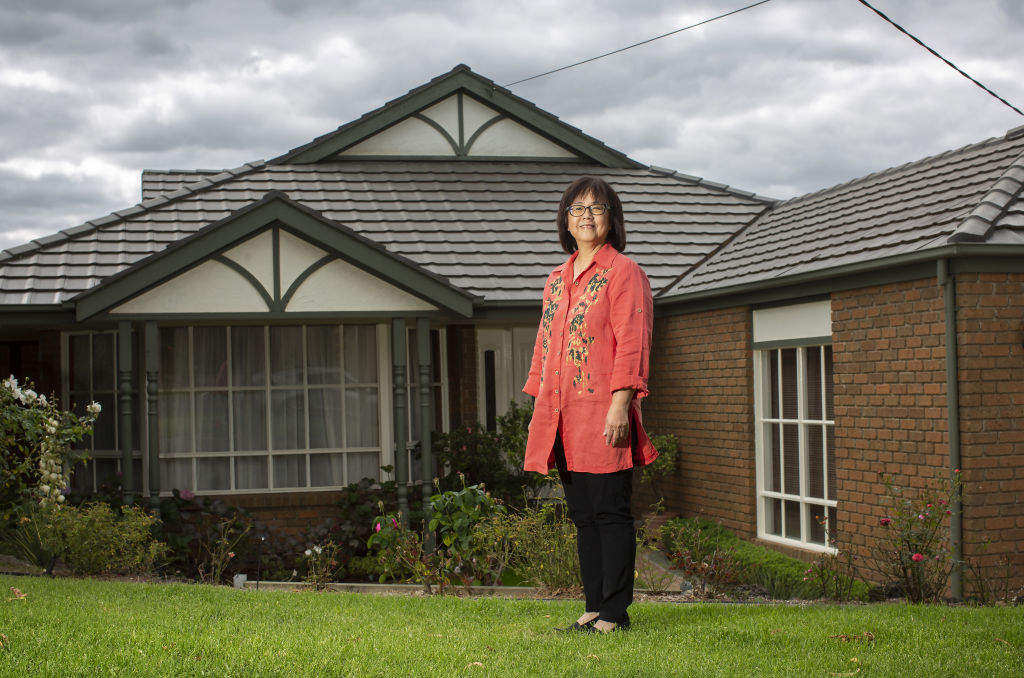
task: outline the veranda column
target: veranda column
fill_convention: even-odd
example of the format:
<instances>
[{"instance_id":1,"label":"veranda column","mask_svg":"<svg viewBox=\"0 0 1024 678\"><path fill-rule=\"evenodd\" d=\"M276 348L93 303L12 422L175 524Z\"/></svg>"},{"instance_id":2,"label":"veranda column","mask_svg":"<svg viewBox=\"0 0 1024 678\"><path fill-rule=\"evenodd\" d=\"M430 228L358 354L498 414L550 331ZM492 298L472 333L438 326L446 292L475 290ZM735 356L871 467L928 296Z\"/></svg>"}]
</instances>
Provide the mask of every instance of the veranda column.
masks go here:
<instances>
[{"instance_id":1,"label":"veranda column","mask_svg":"<svg viewBox=\"0 0 1024 678\"><path fill-rule=\"evenodd\" d=\"M160 353L158 328L155 321L146 321L145 326L145 360L148 430L149 484L150 502L153 508L159 507L160 481L159 450L159 421L157 409L158 396L159 363Z\"/></svg>"},{"instance_id":2,"label":"veranda column","mask_svg":"<svg viewBox=\"0 0 1024 678\"><path fill-rule=\"evenodd\" d=\"M432 389L431 342L430 323L428 318L417 318L417 343L419 372L418 376L420 403L420 442L423 482L422 486L423 506L426 515L430 516L430 500L432 489L433 466L431 436L433 423L432 410Z\"/></svg>"},{"instance_id":3,"label":"veranda column","mask_svg":"<svg viewBox=\"0 0 1024 678\"><path fill-rule=\"evenodd\" d=\"M132 391L134 383L134 375L133 371L131 325L130 321L119 321L118 326L118 354L117 358L120 418L118 430L121 455L122 489L122 498L125 504L131 504L133 494L137 490L133 464L133 424ZM141 478L139 478L139 489L141 493Z\"/></svg>"},{"instance_id":4,"label":"veranda column","mask_svg":"<svg viewBox=\"0 0 1024 678\"><path fill-rule=\"evenodd\" d=\"M398 501L398 507L403 525L409 526L408 503L408 482L410 477L407 452L407 435L406 392L407 388L406 363L407 350L406 323L404 318L394 318L392 324L393 418L394 440L394 457L395 473Z\"/></svg>"}]
</instances>

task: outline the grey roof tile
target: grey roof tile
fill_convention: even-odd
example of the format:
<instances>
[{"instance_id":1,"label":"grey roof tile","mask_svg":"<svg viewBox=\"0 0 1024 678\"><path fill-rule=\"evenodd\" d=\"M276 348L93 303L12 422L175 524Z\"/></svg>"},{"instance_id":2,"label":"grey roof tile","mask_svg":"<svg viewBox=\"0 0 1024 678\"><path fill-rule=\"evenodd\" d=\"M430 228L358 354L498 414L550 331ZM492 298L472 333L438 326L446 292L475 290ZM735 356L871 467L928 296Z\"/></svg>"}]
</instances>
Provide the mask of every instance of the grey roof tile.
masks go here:
<instances>
[{"instance_id":1,"label":"grey roof tile","mask_svg":"<svg viewBox=\"0 0 1024 678\"><path fill-rule=\"evenodd\" d=\"M67 231L48 246L26 245L0 266L0 303L10 303L15 293L4 281L22 280L30 287L17 289L16 296L30 290L35 303L58 303L100 282L103 277L120 271L263 197L269 190L283 190L289 197L426 268L471 293L493 300L536 301L544 276L566 256L559 250L554 211L563 188L581 174L601 173L617 188L626 208L629 254L645 267L654 287L670 283L680 269L692 266L764 209L764 202L644 168L613 169L573 163L347 161L300 165L253 163L225 173L203 175L204 182L176 183L173 190L127 211ZM197 176L183 172L147 172L145 182L153 187L166 178L167 185Z\"/></svg>"}]
</instances>

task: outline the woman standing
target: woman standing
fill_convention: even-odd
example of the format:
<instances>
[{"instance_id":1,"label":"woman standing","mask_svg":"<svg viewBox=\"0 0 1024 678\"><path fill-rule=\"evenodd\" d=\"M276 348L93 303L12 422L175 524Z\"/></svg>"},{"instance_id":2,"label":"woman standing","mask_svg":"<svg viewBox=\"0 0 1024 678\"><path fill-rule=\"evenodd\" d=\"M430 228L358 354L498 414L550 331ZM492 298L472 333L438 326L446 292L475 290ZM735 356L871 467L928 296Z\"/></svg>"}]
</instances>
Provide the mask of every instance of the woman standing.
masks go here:
<instances>
[{"instance_id":1,"label":"woman standing","mask_svg":"<svg viewBox=\"0 0 1024 678\"><path fill-rule=\"evenodd\" d=\"M658 456L641 424L639 398L646 397L653 309L649 280L639 266L623 254L626 236L621 202L613 189L601 178L582 176L565 189L556 219L561 246L571 256L548 276L543 296L542 317L525 392L536 398L525 457L525 470L543 473L558 467L572 521L577 527L577 545L586 604L584 614L566 630L605 632L629 627L628 606L632 603L635 560L635 535L631 504L633 467L651 463Z\"/></svg>"}]
</instances>

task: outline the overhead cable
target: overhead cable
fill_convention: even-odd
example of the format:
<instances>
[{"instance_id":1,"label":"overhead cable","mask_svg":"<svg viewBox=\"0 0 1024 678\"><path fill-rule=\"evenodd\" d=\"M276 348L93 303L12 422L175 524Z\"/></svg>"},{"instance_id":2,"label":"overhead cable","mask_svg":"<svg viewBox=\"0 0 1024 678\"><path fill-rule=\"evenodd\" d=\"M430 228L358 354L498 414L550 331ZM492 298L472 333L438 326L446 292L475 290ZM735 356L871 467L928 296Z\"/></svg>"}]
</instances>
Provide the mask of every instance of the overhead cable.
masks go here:
<instances>
[{"instance_id":1,"label":"overhead cable","mask_svg":"<svg viewBox=\"0 0 1024 678\"><path fill-rule=\"evenodd\" d=\"M862 4L870 9L887 22L923 47L946 64L989 94L1020 115L1024 116L1024 111L1016 107L971 76L906 30L883 13L874 7L865 0L857 0Z\"/></svg>"},{"instance_id":2,"label":"overhead cable","mask_svg":"<svg viewBox=\"0 0 1024 678\"><path fill-rule=\"evenodd\" d=\"M565 66L507 84L502 86L508 87L549 75L604 58L687 30L698 27L767 3L772 0L760 0L760 1L732 11L699 22L622 48Z\"/></svg>"}]
</instances>

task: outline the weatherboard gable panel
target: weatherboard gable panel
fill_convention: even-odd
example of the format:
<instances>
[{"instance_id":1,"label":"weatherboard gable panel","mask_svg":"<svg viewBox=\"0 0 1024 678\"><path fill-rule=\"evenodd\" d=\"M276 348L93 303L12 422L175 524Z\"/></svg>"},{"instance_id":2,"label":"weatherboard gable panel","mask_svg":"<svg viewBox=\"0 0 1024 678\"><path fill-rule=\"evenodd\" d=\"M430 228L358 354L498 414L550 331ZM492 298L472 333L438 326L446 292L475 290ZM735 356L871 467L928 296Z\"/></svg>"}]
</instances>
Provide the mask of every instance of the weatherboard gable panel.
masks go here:
<instances>
[{"instance_id":1,"label":"weatherboard gable panel","mask_svg":"<svg viewBox=\"0 0 1024 678\"><path fill-rule=\"evenodd\" d=\"M295 281L313 265L328 254L325 250L315 246L307 241L292 234L285 230L281 230L279 237L279 257L280 285L282 290L288 290Z\"/></svg>"},{"instance_id":2,"label":"weatherboard gable panel","mask_svg":"<svg viewBox=\"0 0 1024 678\"><path fill-rule=\"evenodd\" d=\"M382 280L345 261L339 259L330 262L310 274L295 291L286 307L286 312L410 312L437 311L437 307Z\"/></svg>"},{"instance_id":3,"label":"weatherboard gable panel","mask_svg":"<svg viewBox=\"0 0 1024 678\"><path fill-rule=\"evenodd\" d=\"M448 140L436 129L425 121L415 118L407 118L394 125L362 141L341 153L344 157L357 156L377 157L384 156L407 157L424 156L430 157L455 155L455 151Z\"/></svg>"},{"instance_id":4,"label":"weatherboard gable panel","mask_svg":"<svg viewBox=\"0 0 1024 678\"><path fill-rule=\"evenodd\" d=\"M468 154L472 157L518 157L576 159L574 154L512 120L507 118L498 121L483 130L468 149Z\"/></svg>"},{"instance_id":5,"label":"weatherboard gable panel","mask_svg":"<svg viewBox=\"0 0 1024 678\"><path fill-rule=\"evenodd\" d=\"M271 230L266 230L224 253L225 257L233 261L246 270L262 285L265 290L270 291L274 290L274 254L272 244L272 234Z\"/></svg>"},{"instance_id":6,"label":"weatherboard gable panel","mask_svg":"<svg viewBox=\"0 0 1024 678\"><path fill-rule=\"evenodd\" d=\"M263 295L239 272L218 261L208 260L110 310L111 315L137 314L188 314L249 312L262 313L269 310Z\"/></svg>"}]
</instances>

